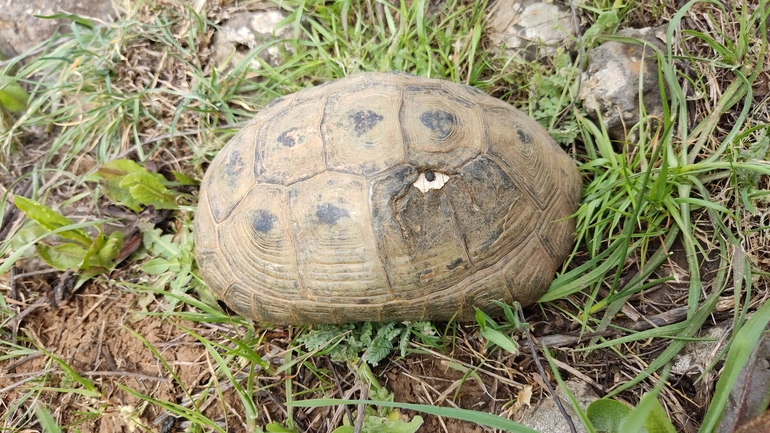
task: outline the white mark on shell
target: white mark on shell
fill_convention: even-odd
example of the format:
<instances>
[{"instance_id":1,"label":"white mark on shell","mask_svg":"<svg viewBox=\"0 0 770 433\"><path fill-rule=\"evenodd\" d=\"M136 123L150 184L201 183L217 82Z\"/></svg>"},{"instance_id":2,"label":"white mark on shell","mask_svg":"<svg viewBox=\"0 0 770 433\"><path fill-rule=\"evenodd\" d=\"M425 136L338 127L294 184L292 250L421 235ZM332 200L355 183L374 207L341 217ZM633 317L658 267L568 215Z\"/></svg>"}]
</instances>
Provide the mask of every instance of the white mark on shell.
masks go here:
<instances>
[{"instance_id":1,"label":"white mark on shell","mask_svg":"<svg viewBox=\"0 0 770 433\"><path fill-rule=\"evenodd\" d=\"M427 172L432 174L433 179L429 181L426 177L426 172L422 172L413 184L418 189L423 193L424 193L430 190L442 188L447 181L449 180L449 176L443 173L437 172Z\"/></svg>"}]
</instances>

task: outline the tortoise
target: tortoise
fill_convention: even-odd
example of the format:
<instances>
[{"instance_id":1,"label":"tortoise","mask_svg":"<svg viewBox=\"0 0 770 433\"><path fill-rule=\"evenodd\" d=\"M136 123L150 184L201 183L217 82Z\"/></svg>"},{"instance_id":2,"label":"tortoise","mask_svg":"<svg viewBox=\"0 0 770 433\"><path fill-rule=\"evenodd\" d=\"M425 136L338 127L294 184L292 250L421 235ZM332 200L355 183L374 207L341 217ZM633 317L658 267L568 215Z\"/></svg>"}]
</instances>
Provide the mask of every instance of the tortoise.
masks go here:
<instances>
[{"instance_id":1,"label":"tortoise","mask_svg":"<svg viewBox=\"0 0 770 433\"><path fill-rule=\"evenodd\" d=\"M212 161L202 182L194 226L197 261L204 281L233 311L248 318L279 325L384 321L471 319L478 308L492 315L500 312L499 302L531 305L544 293L574 244L574 214L582 193L582 181L575 164L538 123L510 105L469 86L399 73L362 73L306 89L271 102L238 132Z\"/></svg>"}]
</instances>

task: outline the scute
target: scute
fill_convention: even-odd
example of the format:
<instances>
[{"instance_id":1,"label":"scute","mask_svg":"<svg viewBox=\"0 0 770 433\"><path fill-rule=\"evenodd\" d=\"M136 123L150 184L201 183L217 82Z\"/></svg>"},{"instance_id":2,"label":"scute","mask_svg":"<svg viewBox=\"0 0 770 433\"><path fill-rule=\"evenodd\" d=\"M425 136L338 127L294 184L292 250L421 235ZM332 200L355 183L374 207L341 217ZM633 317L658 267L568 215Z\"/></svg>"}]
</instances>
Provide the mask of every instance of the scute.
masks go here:
<instances>
[{"instance_id":1,"label":"scute","mask_svg":"<svg viewBox=\"0 0 770 433\"><path fill-rule=\"evenodd\" d=\"M340 91L330 96L326 104L322 130L323 137L326 144L326 158L329 169L366 176L375 175L405 161L405 152L399 124L398 112L391 109L401 103L401 91L399 87L379 84L365 84L345 91Z\"/></svg>"},{"instance_id":2,"label":"scute","mask_svg":"<svg viewBox=\"0 0 770 433\"><path fill-rule=\"evenodd\" d=\"M538 210L532 201L515 183L496 161L487 156L480 156L464 166L460 172L445 188L452 206L458 230L464 241L470 257L476 267L481 268L488 266L500 256L522 242L535 229L536 219L531 217Z\"/></svg>"},{"instance_id":3,"label":"scute","mask_svg":"<svg viewBox=\"0 0 770 433\"><path fill-rule=\"evenodd\" d=\"M409 86L404 89L404 96L399 118L407 146L407 162L413 165L431 167L445 167L450 170L455 170L482 151L485 137L483 124L477 105L460 96L447 92L437 83L433 86Z\"/></svg>"},{"instance_id":4,"label":"scute","mask_svg":"<svg viewBox=\"0 0 770 433\"><path fill-rule=\"evenodd\" d=\"M288 195L285 187L269 184L258 184L245 196L237 209L219 231L218 241L223 251L226 251L230 267L243 281L248 281L249 286L263 294L288 300L307 299L297 282L299 278L291 222L287 207Z\"/></svg>"},{"instance_id":5,"label":"scute","mask_svg":"<svg viewBox=\"0 0 770 433\"><path fill-rule=\"evenodd\" d=\"M512 109L495 107L486 109L484 117L490 127L487 127L489 152L505 165L506 171L510 173L519 186L527 192L541 210L545 208L558 187L557 182L558 178L549 167L559 155L554 153L551 144L552 140L545 130L524 127L533 121L520 112Z\"/></svg>"},{"instance_id":6,"label":"scute","mask_svg":"<svg viewBox=\"0 0 770 433\"><path fill-rule=\"evenodd\" d=\"M579 204L583 185L574 163L535 121L505 103L469 86L403 74L367 73L335 81L280 98L256 115L213 160L202 183L199 208L195 218L196 255L203 279L235 312L253 319L278 324L298 324L382 321L472 319L477 307L491 315L500 313L498 302L536 303L569 253L574 239L574 219L570 218Z\"/></svg>"},{"instance_id":7,"label":"scute","mask_svg":"<svg viewBox=\"0 0 770 433\"><path fill-rule=\"evenodd\" d=\"M392 298L385 273L378 256L367 202L368 188L366 179L355 175L331 172L326 172L291 186L289 190L289 210L292 223L292 231L296 246L300 285L304 287L309 298L320 303L351 302L355 299L360 299L365 303L378 303Z\"/></svg>"},{"instance_id":8,"label":"scute","mask_svg":"<svg viewBox=\"0 0 770 433\"><path fill-rule=\"evenodd\" d=\"M265 122L260 130L255 151L255 176L258 181L286 185L290 185L300 180L307 179L325 170L323 141L319 130L323 113L322 104L317 101L309 101L300 104L296 104L274 116L269 122Z\"/></svg>"},{"instance_id":9,"label":"scute","mask_svg":"<svg viewBox=\"0 0 770 433\"><path fill-rule=\"evenodd\" d=\"M211 165L203 182L206 187L208 202L215 221L220 222L227 218L240 200L255 183L253 175L255 136L261 124L252 122L245 127L225 146Z\"/></svg>"}]
</instances>

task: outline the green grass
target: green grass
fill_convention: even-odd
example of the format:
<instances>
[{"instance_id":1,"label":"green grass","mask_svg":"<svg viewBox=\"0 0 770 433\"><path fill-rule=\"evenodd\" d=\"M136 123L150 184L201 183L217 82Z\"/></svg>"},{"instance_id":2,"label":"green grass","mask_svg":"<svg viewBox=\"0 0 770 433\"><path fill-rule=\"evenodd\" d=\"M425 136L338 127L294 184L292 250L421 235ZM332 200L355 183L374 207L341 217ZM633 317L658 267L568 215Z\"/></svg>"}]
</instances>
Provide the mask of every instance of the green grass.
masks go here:
<instances>
[{"instance_id":1,"label":"green grass","mask_svg":"<svg viewBox=\"0 0 770 433\"><path fill-rule=\"evenodd\" d=\"M580 105L569 105L578 90L578 62L562 50L536 63L502 57L486 43L484 2L450 1L438 15L419 0L394 6L384 1L341 2L283 1L292 38L267 43L230 70L211 64L200 46L215 28L212 11L198 11L182 0L160 8L151 1L135 2L120 21L105 27L78 17L71 25L72 35L54 36L41 55L12 59L6 70L29 92L28 109L10 118L3 112L0 162L5 178L31 183L32 198L67 215L82 206L96 211L51 229L60 235L74 229L91 231L108 220L94 207L109 191L92 176L101 165L125 157L194 178L243 122L273 98L357 72L397 70L470 84L517 105L545 125L562 144L570 144L586 183L577 216L577 247L538 307L546 317L558 315L584 333L618 332L616 337L596 337L567 349L578 359L612 356L629 376L607 391L609 396L636 402L649 390L665 402L658 375L710 321L721 298L733 299L732 333L710 366L714 373L720 360L725 364L702 420L701 432L710 432L717 425L737 374L770 320L770 309L753 306L765 294L768 271L759 269L745 239L767 228L753 225L755 213L767 210L768 193L761 186L769 174L770 127L762 121L767 100L757 100L752 89L768 59L766 25L770 4L762 0L751 10L707 2L691 2L669 17L664 6L592 1L578 12L593 23L586 44L597 44L642 13L651 12L668 23L666 50L647 47L657 57L666 110L660 119L645 114L632 129L639 142L618 147L599 121L591 120ZM163 231L146 224L139 226L144 242L124 269L93 279L98 287L120 287L136 296L137 318L159 316L199 347L212 373L192 390L161 349L136 327L133 336L158 360L159 370L173 382L180 401L159 398L146 389L117 386L138 400L192 423L194 431L226 431L229 422L252 431L298 431L300 408L350 404L346 423L365 417L372 422L389 422L387 406L482 423L511 431L527 431L504 418L465 409L395 402L364 362L389 364L439 351L465 367L463 379L515 375L502 360L516 358L514 338L522 329L513 313L496 322L480 315L479 324L368 324L276 330L225 315L203 286L192 261L192 205L183 202ZM61 428L48 410L64 395L78 396L89 417L105 416L114 410L104 389L31 336L17 342L5 341L16 310L1 297L0 367L40 352L51 372L17 386L23 393L0 418L14 432L38 421L48 432ZM687 281L682 303L689 309L685 321L643 331L620 329L615 322L623 308L639 306L639 294L673 279L656 273L678 247L684 250ZM0 244L4 271L30 257L23 249L43 239L20 231L35 224L27 220ZM729 24L710 33L674 30L693 7L713 16L730 17ZM275 44L286 56L280 67L262 63L258 72L248 68L258 51ZM666 347L637 365L629 355L646 340ZM46 144L40 149L23 146L39 157L28 159L22 151L25 135L33 132ZM702 279L705 258L717 257L716 275ZM9 213L8 199L0 203L0 216ZM635 414L652 410L649 397ZM239 415L217 419L236 405ZM265 421L268 408L277 419ZM13 184L3 185L5 199Z\"/></svg>"}]
</instances>

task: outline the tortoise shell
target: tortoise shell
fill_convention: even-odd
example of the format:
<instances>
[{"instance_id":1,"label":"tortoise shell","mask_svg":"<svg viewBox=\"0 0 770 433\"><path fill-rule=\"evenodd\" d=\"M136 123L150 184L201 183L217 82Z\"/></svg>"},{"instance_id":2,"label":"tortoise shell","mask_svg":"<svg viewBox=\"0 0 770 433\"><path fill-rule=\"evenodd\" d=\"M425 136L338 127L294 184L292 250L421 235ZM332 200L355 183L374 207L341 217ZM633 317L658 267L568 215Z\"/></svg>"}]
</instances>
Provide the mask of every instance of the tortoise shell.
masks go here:
<instances>
[{"instance_id":1,"label":"tortoise shell","mask_svg":"<svg viewBox=\"0 0 770 433\"><path fill-rule=\"evenodd\" d=\"M239 315L275 324L299 324L472 318L476 307L493 315L500 311L495 301L533 304L545 291L574 243L574 220L569 218L578 206L583 184L574 163L537 122L505 103L474 88L445 81L402 74L366 73L345 78L275 100L256 115L214 158L204 178L195 223L196 257L205 283Z\"/></svg>"}]
</instances>

